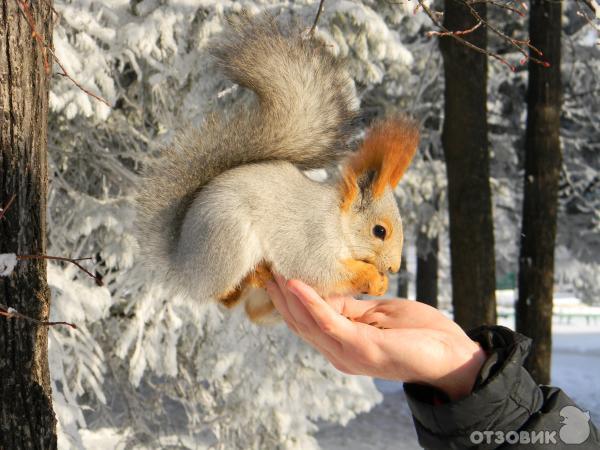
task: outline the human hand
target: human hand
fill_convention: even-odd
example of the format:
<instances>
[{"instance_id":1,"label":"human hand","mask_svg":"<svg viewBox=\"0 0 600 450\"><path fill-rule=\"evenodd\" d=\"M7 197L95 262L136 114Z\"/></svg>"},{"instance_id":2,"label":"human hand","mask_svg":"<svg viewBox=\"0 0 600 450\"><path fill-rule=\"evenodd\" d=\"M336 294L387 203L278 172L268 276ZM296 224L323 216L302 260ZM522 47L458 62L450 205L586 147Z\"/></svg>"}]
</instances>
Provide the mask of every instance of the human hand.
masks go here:
<instances>
[{"instance_id":1,"label":"human hand","mask_svg":"<svg viewBox=\"0 0 600 450\"><path fill-rule=\"evenodd\" d=\"M298 280L287 281L276 275L276 283L270 282L267 286L267 290L275 306L290 329L317 349L340 371L350 374L367 375L392 380L430 385L444 391L453 401L469 395L486 356L479 344L471 340L459 326L436 309L422 303L406 300L359 300L346 296L332 297L324 300L309 286Z\"/></svg>"}]
</instances>

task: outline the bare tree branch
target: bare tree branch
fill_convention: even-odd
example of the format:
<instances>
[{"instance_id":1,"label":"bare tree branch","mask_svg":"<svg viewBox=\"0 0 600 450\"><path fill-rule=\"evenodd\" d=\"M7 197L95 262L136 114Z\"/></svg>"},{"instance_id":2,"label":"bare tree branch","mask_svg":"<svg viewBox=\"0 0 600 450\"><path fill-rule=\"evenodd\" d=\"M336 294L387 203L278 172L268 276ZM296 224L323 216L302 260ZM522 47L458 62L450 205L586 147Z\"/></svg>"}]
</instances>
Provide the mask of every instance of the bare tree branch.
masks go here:
<instances>
[{"instance_id":1,"label":"bare tree branch","mask_svg":"<svg viewBox=\"0 0 600 450\"><path fill-rule=\"evenodd\" d=\"M593 3L589 0L576 0L578 5L577 15L582 18L586 21L588 25L595 29L595 30L600 31L600 20L597 19L599 12L596 12L596 8ZM591 10L593 16L589 15L587 10L584 10L581 6L582 3Z\"/></svg>"},{"instance_id":2,"label":"bare tree branch","mask_svg":"<svg viewBox=\"0 0 600 450\"><path fill-rule=\"evenodd\" d=\"M522 17L525 17L526 6L521 2L523 10L510 5L493 0L456 0L467 7L470 13L477 22L474 26L468 29L451 31L442 24L439 17L443 14L433 10L425 4L423 0L417 0L418 4L416 9L420 7L440 31L431 31L426 34L430 36L449 37L457 40L462 44L477 52L484 54L495 59L508 66L512 71L516 71L516 67L505 58L496 53L477 46L468 41L462 37L478 29L483 25L510 45L523 55L523 57L520 62L523 66L528 60L545 67L549 67L550 63L539 58L543 55L541 51L531 44L529 40L522 40L513 38L509 36L488 21L479 14L473 5L485 3L508 11L517 14ZM532 56L532 53L536 54L540 57Z\"/></svg>"},{"instance_id":3,"label":"bare tree branch","mask_svg":"<svg viewBox=\"0 0 600 450\"><path fill-rule=\"evenodd\" d=\"M324 8L324 4L325 0L321 0L319 4L319 5L315 19L309 33L310 36L313 36L315 32L319 19Z\"/></svg>"},{"instance_id":4,"label":"bare tree branch","mask_svg":"<svg viewBox=\"0 0 600 450\"><path fill-rule=\"evenodd\" d=\"M16 255L18 260L44 259L68 262L73 264L92 278L93 278L98 286L104 286L102 275L94 275L82 266L78 261L92 260L92 257L76 258L71 258L55 256L41 255ZM2 219L14 201L17 196L13 194L9 200L4 208L0 208L0 220Z\"/></svg>"},{"instance_id":5,"label":"bare tree branch","mask_svg":"<svg viewBox=\"0 0 600 450\"><path fill-rule=\"evenodd\" d=\"M0 220L4 217L9 208L10 208L16 197L16 196L14 193L3 208L0 208Z\"/></svg>"},{"instance_id":6,"label":"bare tree branch","mask_svg":"<svg viewBox=\"0 0 600 450\"><path fill-rule=\"evenodd\" d=\"M23 15L32 31L32 36L36 41L40 47L44 60L44 68L47 74L50 72L50 67L47 55L49 52L62 71L59 75L66 77L79 89L86 94L112 108L112 105L107 100L100 96L93 93L84 87L72 77L69 74L51 47L43 40L41 36L36 30L35 21L31 13L29 6L25 1L19 0L15 0L18 6L20 11ZM56 9L52 11L57 14Z\"/></svg>"},{"instance_id":7,"label":"bare tree branch","mask_svg":"<svg viewBox=\"0 0 600 450\"><path fill-rule=\"evenodd\" d=\"M466 0L466 2L472 5L484 3L497 7L501 9L505 9L514 13L524 18L527 13L522 10L504 3L502 3L492 0Z\"/></svg>"},{"instance_id":8,"label":"bare tree branch","mask_svg":"<svg viewBox=\"0 0 600 450\"><path fill-rule=\"evenodd\" d=\"M41 36L37 31L34 19L28 4L24 1L19 0L15 0L16 3L21 13L24 17L32 31L32 36L39 46L42 54L43 60L44 69L47 75L50 73L50 66L48 61L47 52L46 50L48 47L43 40Z\"/></svg>"},{"instance_id":9,"label":"bare tree branch","mask_svg":"<svg viewBox=\"0 0 600 450\"><path fill-rule=\"evenodd\" d=\"M72 263L92 278L93 278L98 286L104 286L103 280L101 275L94 275L82 266L78 261L91 260L93 259L91 257L81 258L76 259L64 257L43 255L17 255L17 259L20 260L43 259L60 261Z\"/></svg>"},{"instance_id":10,"label":"bare tree branch","mask_svg":"<svg viewBox=\"0 0 600 450\"><path fill-rule=\"evenodd\" d=\"M13 308L0 303L0 316L4 316L8 318L15 318L25 320L32 323L39 325L47 326L64 325L68 326L74 329L78 329L76 325L72 323L60 321L41 321L26 315L22 314Z\"/></svg>"},{"instance_id":11,"label":"bare tree branch","mask_svg":"<svg viewBox=\"0 0 600 450\"><path fill-rule=\"evenodd\" d=\"M541 56L544 54L537 48L530 43L530 40L520 40L512 38L508 36L480 16L476 9L468 2L464 2L468 8L472 16L484 23L487 28L504 40L509 43L521 53L524 55L524 59L520 61L522 65L528 60L530 60L545 67L549 67L551 65L547 62L531 56L531 52L532 51ZM528 48L530 52L529 52L524 48Z\"/></svg>"},{"instance_id":12,"label":"bare tree branch","mask_svg":"<svg viewBox=\"0 0 600 450\"><path fill-rule=\"evenodd\" d=\"M439 29L443 32L445 36L448 36L457 40L464 45L473 50L491 57L495 59L508 66L512 71L516 71L516 67L508 62L507 60L499 55L477 46L466 40L459 35L454 31L448 30L435 16L434 12L425 4L423 0L417 0L420 6L426 14Z\"/></svg>"},{"instance_id":13,"label":"bare tree branch","mask_svg":"<svg viewBox=\"0 0 600 450\"><path fill-rule=\"evenodd\" d=\"M460 31L450 32L430 31L426 34L429 36L447 36L452 35L452 34L461 36L464 35L471 33L478 29L482 24L483 23L482 21L478 21L474 26L466 30Z\"/></svg>"},{"instance_id":14,"label":"bare tree branch","mask_svg":"<svg viewBox=\"0 0 600 450\"><path fill-rule=\"evenodd\" d=\"M58 73L58 75L68 78L72 83L82 91L88 95L107 105L110 109L113 106L106 100L98 95L93 93L85 88L79 83L71 77L52 49L48 47L48 49L55 61L61 69L63 73Z\"/></svg>"}]
</instances>

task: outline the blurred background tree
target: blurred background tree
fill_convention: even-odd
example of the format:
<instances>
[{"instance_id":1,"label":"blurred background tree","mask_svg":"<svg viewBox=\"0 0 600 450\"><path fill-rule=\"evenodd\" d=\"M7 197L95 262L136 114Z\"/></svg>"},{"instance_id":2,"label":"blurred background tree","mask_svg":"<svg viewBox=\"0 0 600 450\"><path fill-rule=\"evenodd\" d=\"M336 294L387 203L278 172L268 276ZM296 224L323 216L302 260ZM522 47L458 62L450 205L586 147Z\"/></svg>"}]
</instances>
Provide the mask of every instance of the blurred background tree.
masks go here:
<instances>
[{"instance_id":1,"label":"blurred background tree","mask_svg":"<svg viewBox=\"0 0 600 450\"><path fill-rule=\"evenodd\" d=\"M530 64L527 102L528 106L525 147L524 193L519 264L519 294L516 319L517 330L533 339L533 350L528 358L526 366L536 381L541 384L550 384L554 279L554 253L556 236L559 182L562 163L560 136L560 123L562 98L561 69L562 2L543 0L532 0L530 10L529 33L532 44L543 53L549 65Z\"/></svg>"},{"instance_id":2,"label":"blurred background tree","mask_svg":"<svg viewBox=\"0 0 600 450\"><path fill-rule=\"evenodd\" d=\"M490 177L487 113L487 58L485 54L475 51L450 35L441 34L440 47L444 62L444 124L442 138L447 172L452 284L452 303L455 322L467 330L483 324L496 324L494 239ZM487 30L482 21L486 21L487 7L485 2L478 3L473 7L481 19L477 19L465 4L451 0L445 0L443 26L451 33L464 32L464 40L483 50L487 50Z\"/></svg>"}]
</instances>

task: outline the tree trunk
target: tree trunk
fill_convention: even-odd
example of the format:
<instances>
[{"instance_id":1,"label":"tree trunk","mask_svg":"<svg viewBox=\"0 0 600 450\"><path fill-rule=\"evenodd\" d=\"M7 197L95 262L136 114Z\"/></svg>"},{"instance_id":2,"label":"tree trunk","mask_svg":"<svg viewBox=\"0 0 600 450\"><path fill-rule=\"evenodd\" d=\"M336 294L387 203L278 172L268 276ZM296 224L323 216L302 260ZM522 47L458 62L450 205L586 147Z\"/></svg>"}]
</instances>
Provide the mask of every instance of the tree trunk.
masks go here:
<instances>
[{"instance_id":1,"label":"tree trunk","mask_svg":"<svg viewBox=\"0 0 600 450\"><path fill-rule=\"evenodd\" d=\"M2 0L0 11L0 204L4 206L12 195L16 196L14 203L0 222L0 253L33 254L44 254L46 249L47 141L48 93L50 73L46 73L42 47L32 35L32 29L26 18L29 15L41 40L50 45L52 38L51 0L32 2L25 0ZM51 449L57 447L56 422L52 407L47 352L47 328L24 320L0 316L0 449ZM47 320L50 301L49 290L46 281L46 265L44 260L19 261L11 276L0 279L0 303L39 320Z\"/></svg>"},{"instance_id":2,"label":"tree trunk","mask_svg":"<svg viewBox=\"0 0 600 450\"><path fill-rule=\"evenodd\" d=\"M419 233L418 238L416 289L416 298L417 300L437 308L438 306L438 277L437 273L438 269L438 252L439 250L438 237L430 238L423 233Z\"/></svg>"},{"instance_id":3,"label":"tree trunk","mask_svg":"<svg viewBox=\"0 0 600 450\"><path fill-rule=\"evenodd\" d=\"M543 52L544 56L551 64L549 68L529 62L528 110L525 147L525 168L523 214L519 268L519 294L516 319L517 330L534 339L532 352L525 365L538 383L546 384L550 382L551 340L553 289L554 251L557 217L557 200L561 163L560 131L561 93L561 2L545 0L532 0L530 14L530 42Z\"/></svg>"},{"instance_id":4,"label":"tree trunk","mask_svg":"<svg viewBox=\"0 0 600 450\"><path fill-rule=\"evenodd\" d=\"M494 241L491 199L491 190L489 182L489 154L487 138L487 60L485 56L470 49L451 37L440 37L440 46L444 62L445 80L445 112L442 139L447 169L450 230L451 270L452 280L452 298L454 317L458 324L467 329L483 324L492 324L496 323ZM451 30L466 30L474 26L476 22L462 3L455 0L445 0L444 25ZM480 28L462 37L483 49L487 46L485 27ZM486 16L485 3L474 5L482 16Z\"/></svg>"},{"instance_id":5,"label":"tree trunk","mask_svg":"<svg viewBox=\"0 0 600 450\"><path fill-rule=\"evenodd\" d=\"M407 268L407 261L406 254L403 254L402 256L400 269L398 275L398 279L397 296L400 298L408 298L409 278L409 274Z\"/></svg>"}]
</instances>

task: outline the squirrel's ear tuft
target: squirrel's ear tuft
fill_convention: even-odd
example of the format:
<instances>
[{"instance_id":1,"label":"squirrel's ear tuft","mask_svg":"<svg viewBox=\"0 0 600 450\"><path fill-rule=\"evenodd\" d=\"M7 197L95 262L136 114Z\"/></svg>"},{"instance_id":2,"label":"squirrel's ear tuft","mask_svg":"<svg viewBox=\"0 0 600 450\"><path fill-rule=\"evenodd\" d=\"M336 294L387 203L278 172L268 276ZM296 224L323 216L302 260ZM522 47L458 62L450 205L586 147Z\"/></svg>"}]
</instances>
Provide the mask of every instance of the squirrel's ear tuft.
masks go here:
<instances>
[{"instance_id":1,"label":"squirrel's ear tuft","mask_svg":"<svg viewBox=\"0 0 600 450\"><path fill-rule=\"evenodd\" d=\"M342 209L348 209L358 192L357 178L365 172L373 170L376 174L372 186L372 194L375 198L382 195L387 185L395 187L410 164L415 153L419 140L419 133L415 122L405 117L400 116L387 119L377 123L368 130L366 137L358 151L352 155L343 170L341 180L342 200Z\"/></svg>"},{"instance_id":2,"label":"squirrel's ear tuft","mask_svg":"<svg viewBox=\"0 0 600 450\"><path fill-rule=\"evenodd\" d=\"M340 207L342 211L348 211L350 208L359 191L357 179L357 175L354 171L351 164L349 162L343 169L341 174L340 183L339 187L341 192L342 202Z\"/></svg>"},{"instance_id":3,"label":"squirrel's ear tuft","mask_svg":"<svg viewBox=\"0 0 600 450\"><path fill-rule=\"evenodd\" d=\"M395 187L409 166L415 153L419 140L418 128L414 122L404 117L395 117L375 124L368 132L357 157L358 167L354 167L359 173L368 170L374 170L377 174L373 184L372 190L374 197L381 196L387 185Z\"/></svg>"}]
</instances>

